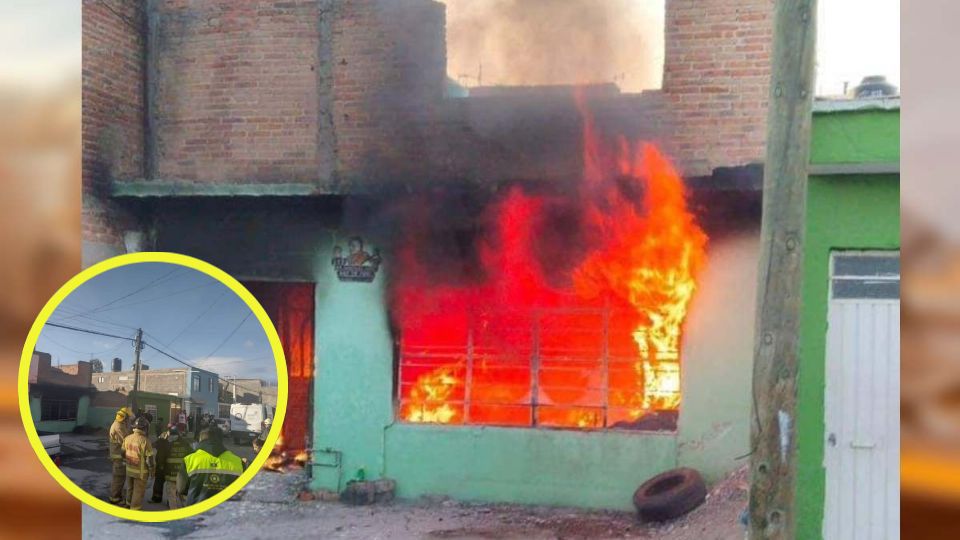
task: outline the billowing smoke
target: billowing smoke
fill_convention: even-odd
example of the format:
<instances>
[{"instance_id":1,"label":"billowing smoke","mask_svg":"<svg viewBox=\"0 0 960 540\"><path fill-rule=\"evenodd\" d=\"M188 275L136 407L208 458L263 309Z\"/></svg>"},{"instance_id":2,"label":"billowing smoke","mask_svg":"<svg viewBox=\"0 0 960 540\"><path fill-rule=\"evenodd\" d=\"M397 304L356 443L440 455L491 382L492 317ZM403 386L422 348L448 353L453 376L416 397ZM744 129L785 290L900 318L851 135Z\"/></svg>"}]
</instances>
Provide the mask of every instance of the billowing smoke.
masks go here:
<instances>
[{"instance_id":1,"label":"billowing smoke","mask_svg":"<svg viewBox=\"0 0 960 540\"><path fill-rule=\"evenodd\" d=\"M637 91L661 86L664 45L664 0L441 0L447 7L447 56L448 76L467 86L573 84L616 82L623 91Z\"/></svg>"}]
</instances>

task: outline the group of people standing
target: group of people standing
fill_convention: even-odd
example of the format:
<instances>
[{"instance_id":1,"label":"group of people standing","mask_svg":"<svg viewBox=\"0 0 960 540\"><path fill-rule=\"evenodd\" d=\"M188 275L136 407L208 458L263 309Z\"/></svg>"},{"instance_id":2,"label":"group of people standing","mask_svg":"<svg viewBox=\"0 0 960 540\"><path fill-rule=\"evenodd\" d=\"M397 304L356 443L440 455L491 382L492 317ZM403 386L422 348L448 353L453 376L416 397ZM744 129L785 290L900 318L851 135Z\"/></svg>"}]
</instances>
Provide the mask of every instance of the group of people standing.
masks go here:
<instances>
[{"instance_id":1,"label":"group of people standing","mask_svg":"<svg viewBox=\"0 0 960 540\"><path fill-rule=\"evenodd\" d=\"M152 443L149 436L151 417L147 414L134 414L127 406L118 410L108 435L112 474L109 498L111 503L141 511L149 480L153 478L152 503L167 503L168 508L175 509L204 500L223 490L240 476L246 467L245 461L224 447L222 433L211 417L197 418L187 430L179 418L161 431L159 417L155 426L156 440Z\"/></svg>"}]
</instances>

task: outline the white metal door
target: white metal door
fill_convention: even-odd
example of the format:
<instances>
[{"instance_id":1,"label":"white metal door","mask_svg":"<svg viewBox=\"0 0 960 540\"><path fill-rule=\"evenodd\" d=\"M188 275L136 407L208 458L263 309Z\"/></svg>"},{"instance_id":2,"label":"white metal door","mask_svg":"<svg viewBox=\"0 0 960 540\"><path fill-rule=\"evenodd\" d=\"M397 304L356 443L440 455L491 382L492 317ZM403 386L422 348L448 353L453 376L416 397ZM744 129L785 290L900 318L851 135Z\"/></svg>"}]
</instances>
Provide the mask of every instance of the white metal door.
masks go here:
<instances>
[{"instance_id":1,"label":"white metal door","mask_svg":"<svg viewBox=\"0 0 960 540\"><path fill-rule=\"evenodd\" d=\"M826 354L825 420L825 447L826 491L823 531L825 540L879 540L899 538L899 420L900 368L899 253L837 252L832 258Z\"/></svg>"}]
</instances>

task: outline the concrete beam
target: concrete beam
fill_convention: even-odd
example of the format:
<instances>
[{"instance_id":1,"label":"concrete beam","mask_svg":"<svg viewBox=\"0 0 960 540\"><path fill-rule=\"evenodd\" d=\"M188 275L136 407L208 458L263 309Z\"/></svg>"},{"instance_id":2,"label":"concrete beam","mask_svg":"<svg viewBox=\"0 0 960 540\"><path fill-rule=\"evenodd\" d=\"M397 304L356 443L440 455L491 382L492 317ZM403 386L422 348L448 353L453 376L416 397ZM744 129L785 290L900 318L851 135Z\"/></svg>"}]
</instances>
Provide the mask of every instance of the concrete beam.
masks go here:
<instances>
[{"instance_id":1,"label":"concrete beam","mask_svg":"<svg viewBox=\"0 0 960 540\"><path fill-rule=\"evenodd\" d=\"M234 183L146 180L136 180L132 181L116 181L111 184L111 196L118 198L164 198L187 197L293 197L325 195L334 194L330 190L312 183Z\"/></svg>"},{"instance_id":2,"label":"concrete beam","mask_svg":"<svg viewBox=\"0 0 960 540\"><path fill-rule=\"evenodd\" d=\"M899 162L884 162L882 163L836 163L810 164L808 168L809 175L814 176L839 175L887 174L900 174L900 166Z\"/></svg>"}]
</instances>

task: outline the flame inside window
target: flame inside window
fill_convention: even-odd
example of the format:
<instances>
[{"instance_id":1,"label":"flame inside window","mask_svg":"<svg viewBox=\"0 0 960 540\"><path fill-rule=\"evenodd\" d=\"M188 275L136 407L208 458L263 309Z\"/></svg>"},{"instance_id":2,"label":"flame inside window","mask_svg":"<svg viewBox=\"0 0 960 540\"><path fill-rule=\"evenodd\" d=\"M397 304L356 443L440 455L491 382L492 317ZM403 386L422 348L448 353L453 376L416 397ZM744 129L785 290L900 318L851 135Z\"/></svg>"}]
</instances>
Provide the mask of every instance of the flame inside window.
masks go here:
<instances>
[{"instance_id":1,"label":"flame inside window","mask_svg":"<svg viewBox=\"0 0 960 540\"><path fill-rule=\"evenodd\" d=\"M528 193L516 186L485 210L489 229L476 246L484 278L468 283L439 283L426 277L417 253L423 249L414 233L401 252L393 302L401 338L398 381L399 416L407 422L579 428L643 428L652 416L678 411L681 400L680 374L682 326L697 286L696 279L704 263L707 238L687 206L682 180L659 150L650 143L631 144L623 138L608 148L597 134L583 100L578 100L583 118L584 173L576 195L568 198ZM547 277L551 272L535 254L546 233L544 216L558 205L576 208L576 235L587 248L578 250L561 286Z\"/></svg>"}]
</instances>

